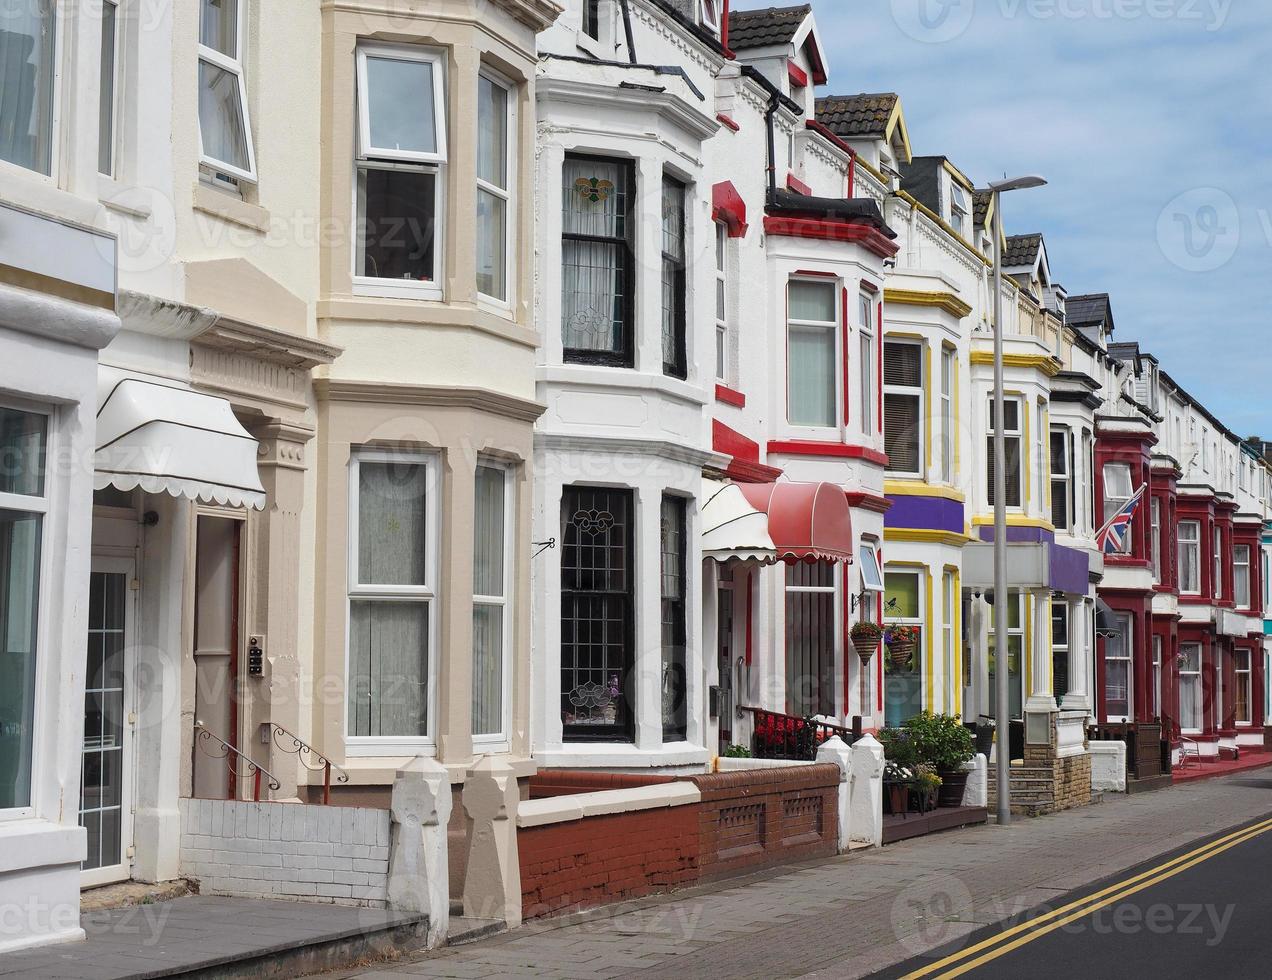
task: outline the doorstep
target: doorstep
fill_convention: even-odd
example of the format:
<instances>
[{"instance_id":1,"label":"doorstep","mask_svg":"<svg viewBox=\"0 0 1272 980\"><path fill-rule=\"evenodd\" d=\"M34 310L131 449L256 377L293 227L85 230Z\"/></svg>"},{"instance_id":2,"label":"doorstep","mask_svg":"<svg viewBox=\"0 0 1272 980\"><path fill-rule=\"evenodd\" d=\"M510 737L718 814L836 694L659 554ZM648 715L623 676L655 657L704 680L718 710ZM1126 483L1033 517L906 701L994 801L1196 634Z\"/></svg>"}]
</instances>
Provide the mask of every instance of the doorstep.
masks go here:
<instances>
[{"instance_id":1,"label":"doorstep","mask_svg":"<svg viewBox=\"0 0 1272 980\"><path fill-rule=\"evenodd\" d=\"M882 841L884 845L932 833L988 822L988 810L984 807L938 807L924 814L914 813L884 816Z\"/></svg>"},{"instance_id":2,"label":"doorstep","mask_svg":"<svg viewBox=\"0 0 1272 980\"><path fill-rule=\"evenodd\" d=\"M1126 782L1126 794L1133 794L1155 790L1168 787L1173 784L1172 774L1168 773L1163 773L1155 776L1140 778L1128 778Z\"/></svg>"},{"instance_id":3,"label":"doorstep","mask_svg":"<svg viewBox=\"0 0 1272 980\"><path fill-rule=\"evenodd\" d=\"M1187 766L1176 765L1172 773L1174 783L1178 783L1217 777L1261 768L1272 765L1272 752L1255 752L1246 750L1242 752L1238 760L1208 758L1199 763L1195 756L1190 756Z\"/></svg>"},{"instance_id":4,"label":"doorstep","mask_svg":"<svg viewBox=\"0 0 1272 980\"><path fill-rule=\"evenodd\" d=\"M189 896L168 901L81 914L81 924L89 938L83 941L45 946L7 954L0 961L0 979L57 977L69 980L142 980L165 977L215 977L222 980L292 977L326 971L421 949L427 946L427 916L393 910L210 896Z\"/></svg>"}]
</instances>

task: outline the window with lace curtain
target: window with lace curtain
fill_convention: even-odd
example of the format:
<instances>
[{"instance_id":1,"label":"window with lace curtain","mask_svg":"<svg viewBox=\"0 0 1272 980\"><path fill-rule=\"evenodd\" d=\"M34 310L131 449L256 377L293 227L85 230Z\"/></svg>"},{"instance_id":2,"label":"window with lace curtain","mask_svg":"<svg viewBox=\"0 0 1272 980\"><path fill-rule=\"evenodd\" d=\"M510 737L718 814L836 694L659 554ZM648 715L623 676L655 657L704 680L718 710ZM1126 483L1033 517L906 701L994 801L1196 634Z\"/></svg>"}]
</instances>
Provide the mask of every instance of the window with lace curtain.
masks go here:
<instances>
[{"instance_id":1,"label":"window with lace curtain","mask_svg":"<svg viewBox=\"0 0 1272 980\"><path fill-rule=\"evenodd\" d=\"M562 200L562 301L561 324L564 361L624 367L634 367L633 316L634 259L630 210L635 189L634 167L630 161L574 155L567 155L563 169Z\"/></svg>"},{"instance_id":2,"label":"window with lace curtain","mask_svg":"<svg viewBox=\"0 0 1272 980\"><path fill-rule=\"evenodd\" d=\"M661 277L663 374L683 379L687 376L686 329L686 257L685 253L686 189L685 184L665 175L662 188L662 272Z\"/></svg>"},{"instance_id":3,"label":"window with lace curtain","mask_svg":"<svg viewBox=\"0 0 1272 980\"><path fill-rule=\"evenodd\" d=\"M348 736L352 739L392 739L415 744L430 736L431 685L434 668L433 644L437 538L434 495L437 487L437 460L433 455L362 450L351 459L348 594Z\"/></svg>"},{"instance_id":4,"label":"window with lace curtain","mask_svg":"<svg viewBox=\"0 0 1272 980\"><path fill-rule=\"evenodd\" d=\"M476 466L474 520L472 697L471 731L476 741L501 740L507 737L505 694L508 682L507 654L511 612L509 606L512 552L509 532L513 523L511 509L510 471L506 467L483 461Z\"/></svg>"},{"instance_id":5,"label":"window with lace curtain","mask_svg":"<svg viewBox=\"0 0 1272 980\"><path fill-rule=\"evenodd\" d=\"M921 343L895 340L884 340L884 429L885 451L888 456L888 471L896 474L922 476L924 399L923 348Z\"/></svg>"}]
</instances>

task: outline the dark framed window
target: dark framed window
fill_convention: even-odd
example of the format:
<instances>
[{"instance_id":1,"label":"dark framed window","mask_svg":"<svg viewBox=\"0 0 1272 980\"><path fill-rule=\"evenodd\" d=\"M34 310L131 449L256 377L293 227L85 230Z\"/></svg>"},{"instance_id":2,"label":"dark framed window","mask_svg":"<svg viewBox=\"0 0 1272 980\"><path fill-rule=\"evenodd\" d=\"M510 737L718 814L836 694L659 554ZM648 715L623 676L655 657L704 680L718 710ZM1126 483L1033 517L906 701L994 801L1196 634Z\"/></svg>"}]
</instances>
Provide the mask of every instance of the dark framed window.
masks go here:
<instances>
[{"instance_id":1,"label":"dark framed window","mask_svg":"<svg viewBox=\"0 0 1272 980\"><path fill-rule=\"evenodd\" d=\"M634 167L630 161L571 155L564 162L562 196L562 337L564 361L626 367L634 367L633 322L634 257L630 209L635 189Z\"/></svg>"},{"instance_id":2,"label":"dark framed window","mask_svg":"<svg viewBox=\"0 0 1272 980\"><path fill-rule=\"evenodd\" d=\"M1006 481L1006 507L1019 509L1022 505L1022 472L1023 468L1022 445L1023 441L1022 426L1022 405L1018 399L1009 397L1004 400L1005 471ZM989 429L986 438L987 501L990 507L995 506L994 465L994 434L996 423L994 400L991 396L988 409Z\"/></svg>"},{"instance_id":3,"label":"dark framed window","mask_svg":"<svg viewBox=\"0 0 1272 980\"><path fill-rule=\"evenodd\" d=\"M664 177L662 189L662 342L664 374L682 379L687 377L686 336L686 276L685 241L686 186L670 177Z\"/></svg>"},{"instance_id":4,"label":"dark framed window","mask_svg":"<svg viewBox=\"0 0 1272 980\"><path fill-rule=\"evenodd\" d=\"M834 564L824 561L802 562L786 565L785 605L786 629L786 713L802 717L818 714L835 714L835 654L836 632L835 605L836 582Z\"/></svg>"},{"instance_id":5,"label":"dark framed window","mask_svg":"<svg viewBox=\"0 0 1272 980\"><path fill-rule=\"evenodd\" d=\"M600 14L601 0L584 0L583 19L583 31L589 38L600 41L600 33L601 18Z\"/></svg>"},{"instance_id":6,"label":"dark framed window","mask_svg":"<svg viewBox=\"0 0 1272 980\"><path fill-rule=\"evenodd\" d=\"M686 693L687 595L686 572L686 501L682 498L667 495L662 498L660 522L661 615L662 672L661 679L661 702L663 742L683 741L687 733Z\"/></svg>"},{"instance_id":7,"label":"dark framed window","mask_svg":"<svg viewBox=\"0 0 1272 980\"><path fill-rule=\"evenodd\" d=\"M1070 530L1073 525L1073 451L1071 431L1065 427L1052 427L1050 433L1051 513L1052 523L1057 530Z\"/></svg>"},{"instance_id":8,"label":"dark framed window","mask_svg":"<svg viewBox=\"0 0 1272 980\"><path fill-rule=\"evenodd\" d=\"M632 741L634 736L632 677L634 642L633 577L633 496L631 491L586 487L565 487L562 498L561 613L561 711L565 740Z\"/></svg>"},{"instance_id":9,"label":"dark framed window","mask_svg":"<svg viewBox=\"0 0 1272 980\"><path fill-rule=\"evenodd\" d=\"M924 406L923 348L921 344L907 341L884 340L884 436L889 472L917 476L922 476L924 455L923 434Z\"/></svg>"}]
</instances>

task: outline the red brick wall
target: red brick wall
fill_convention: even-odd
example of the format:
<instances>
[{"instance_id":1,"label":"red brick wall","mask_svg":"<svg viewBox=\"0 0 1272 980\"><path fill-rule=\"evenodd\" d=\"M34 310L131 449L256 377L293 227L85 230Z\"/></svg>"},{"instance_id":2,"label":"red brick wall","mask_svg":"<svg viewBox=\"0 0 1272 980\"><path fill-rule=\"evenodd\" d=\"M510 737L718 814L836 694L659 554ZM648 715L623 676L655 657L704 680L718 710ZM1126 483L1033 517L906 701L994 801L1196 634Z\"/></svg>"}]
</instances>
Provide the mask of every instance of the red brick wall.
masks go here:
<instances>
[{"instance_id":1,"label":"red brick wall","mask_svg":"<svg viewBox=\"0 0 1272 980\"><path fill-rule=\"evenodd\" d=\"M836 855L838 843L838 788L841 771L834 765L815 766L719 773L690 777L703 794L699 810L701 879L708 880L779 864Z\"/></svg>"},{"instance_id":2,"label":"red brick wall","mask_svg":"<svg viewBox=\"0 0 1272 980\"><path fill-rule=\"evenodd\" d=\"M683 806L590 817L586 819L519 829L518 838L524 918L532 918L561 910L602 905L666 891L694 883L698 878L699 832L698 805Z\"/></svg>"},{"instance_id":3,"label":"red brick wall","mask_svg":"<svg viewBox=\"0 0 1272 980\"><path fill-rule=\"evenodd\" d=\"M536 799L662 784L677 781L675 776L633 773L615 773L574 770L541 770L529 779L529 798Z\"/></svg>"}]
</instances>

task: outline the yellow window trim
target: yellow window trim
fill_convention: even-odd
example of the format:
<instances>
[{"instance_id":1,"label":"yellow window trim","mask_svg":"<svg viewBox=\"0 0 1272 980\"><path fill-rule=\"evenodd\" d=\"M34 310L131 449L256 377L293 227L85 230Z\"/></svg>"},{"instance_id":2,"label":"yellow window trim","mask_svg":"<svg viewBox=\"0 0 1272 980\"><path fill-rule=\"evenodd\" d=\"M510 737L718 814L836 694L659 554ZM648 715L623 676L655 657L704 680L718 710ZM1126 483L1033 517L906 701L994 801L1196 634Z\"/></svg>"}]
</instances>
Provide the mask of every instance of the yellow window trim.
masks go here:
<instances>
[{"instance_id":1,"label":"yellow window trim","mask_svg":"<svg viewBox=\"0 0 1272 980\"><path fill-rule=\"evenodd\" d=\"M892 303L909 306L936 308L948 313L958 319L964 319L972 313L972 306L955 294L947 291L932 291L897 289L889 288L884 291L885 303Z\"/></svg>"},{"instance_id":2,"label":"yellow window trim","mask_svg":"<svg viewBox=\"0 0 1272 980\"><path fill-rule=\"evenodd\" d=\"M966 496L962 492L951 488L927 483L921 480L913 479L885 479L884 490L885 495L927 497L948 499L965 504Z\"/></svg>"}]
</instances>

